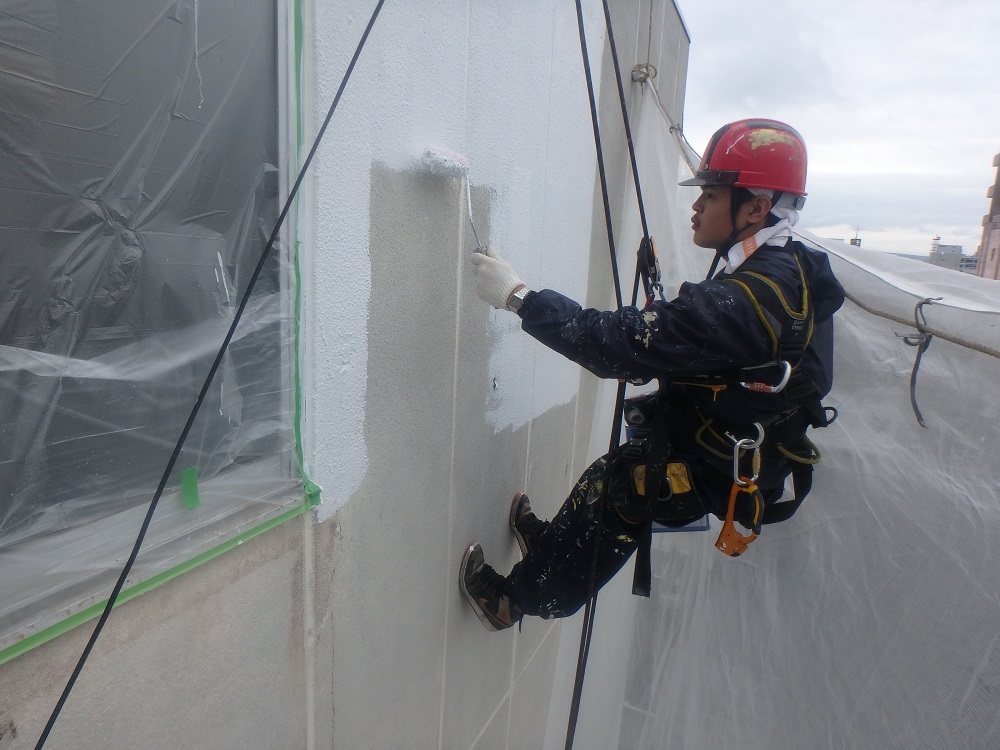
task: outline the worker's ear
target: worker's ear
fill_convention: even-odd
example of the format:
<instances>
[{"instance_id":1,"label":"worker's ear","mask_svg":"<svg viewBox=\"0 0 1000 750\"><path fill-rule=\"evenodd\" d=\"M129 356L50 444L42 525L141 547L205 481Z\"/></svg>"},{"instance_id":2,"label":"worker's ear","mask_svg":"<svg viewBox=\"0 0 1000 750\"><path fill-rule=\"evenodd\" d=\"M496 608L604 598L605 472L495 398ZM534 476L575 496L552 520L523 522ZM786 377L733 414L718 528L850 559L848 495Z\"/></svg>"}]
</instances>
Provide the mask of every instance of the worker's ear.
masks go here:
<instances>
[{"instance_id":1,"label":"worker's ear","mask_svg":"<svg viewBox=\"0 0 1000 750\"><path fill-rule=\"evenodd\" d=\"M740 207L740 212L744 214L744 223L755 224L765 220L772 206L772 201L768 196L754 196Z\"/></svg>"}]
</instances>

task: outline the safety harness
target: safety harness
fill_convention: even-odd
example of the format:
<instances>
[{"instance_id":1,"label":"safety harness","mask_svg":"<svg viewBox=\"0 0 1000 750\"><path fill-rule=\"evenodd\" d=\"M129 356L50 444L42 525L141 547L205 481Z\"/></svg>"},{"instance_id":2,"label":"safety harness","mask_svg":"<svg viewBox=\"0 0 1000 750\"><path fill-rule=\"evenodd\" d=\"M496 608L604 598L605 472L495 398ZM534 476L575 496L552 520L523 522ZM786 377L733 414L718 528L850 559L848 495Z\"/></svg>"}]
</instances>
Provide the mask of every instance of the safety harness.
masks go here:
<instances>
[{"instance_id":1,"label":"safety harness","mask_svg":"<svg viewBox=\"0 0 1000 750\"><path fill-rule=\"evenodd\" d=\"M793 412L784 412L762 428L770 434L764 442L772 446L790 462L793 481L793 499L781 502L768 503L762 523L771 524L786 520L794 514L811 488L813 466L821 459L818 450L805 435L806 428L826 427L836 419L836 409L822 405L819 393L799 365L812 336L814 325L814 316L809 286L798 251L793 243L781 247L772 247L767 251L789 253L796 263L802 292L801 301L797 309L790 306L776 283L761 274L751 271L737 271L731 274L721 274L716 278L736 283L746 293L772 342L772 362L760 367L742 369L734 379L739 386L749 391L773 394L782 393L794 406ZM759 379L758 374L777 368L782 377L776 384ZM752 448L758 461L763 446L757 445ZM806 419L794 419L797 410Z\"/></svg>"},{"instance_id":2,"label":"safety harness","mask_svg":"<svg viewBox=\"0 0 1000 750\"><path fill-rule=\"evenodd\" d=\"M706 507L697 496L687 465L671 454L671 424L676 422L667 413L678 404L672 395L690 388L709 388L716 392L735 387L761 394L780 394L791 406L763 423L742 424L738 419L724 425L698 411L693 441L707 457L707 463L720 472L731 472L732 486L722 516L724 522L715 546L726 555L737 556L756 538L762 525L788 520L797 510L811 489L813 467L820 459L820 453L805 434L808 427L827 427L836 417L836 410L822 405L818 391L799 365L813 333L814 317L807 278L796 247L791 243L783 247L769 247L768 252L789 252L797 265L802 293L799 305L790 305L778 285L764 275L746 269L717 275L716 280L735 284L746 294L771 341L771 362L712 376L702 376L661 384L657 396L635 399L625 411L626 421L636 429L617 457L625 469L613 501L624 520L640 525L633 586L635 595L649 596L651 583L650 550L653 522L663 522L664 508L681 518L695 506ZM778 502L783 481L790 473L793 480L793 499ZM763 471L769 484L778 488L765 497L756 484ZM738 522L750 529L749 535L740 534L733 522Z\"/></svg>"}]
</instances>

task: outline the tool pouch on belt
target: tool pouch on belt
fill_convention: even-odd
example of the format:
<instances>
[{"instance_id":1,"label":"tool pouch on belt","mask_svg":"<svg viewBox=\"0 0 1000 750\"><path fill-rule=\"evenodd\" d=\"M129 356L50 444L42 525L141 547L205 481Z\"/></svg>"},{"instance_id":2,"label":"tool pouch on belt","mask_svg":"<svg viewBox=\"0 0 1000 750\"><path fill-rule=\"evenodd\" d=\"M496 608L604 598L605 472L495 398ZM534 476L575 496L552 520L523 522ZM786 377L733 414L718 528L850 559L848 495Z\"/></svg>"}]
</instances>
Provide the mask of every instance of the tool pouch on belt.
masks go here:
<instances>
[{"instance_id":1,"label":"tool pouch on belt","mask_svg":"<svg viewBox=\"0 0 1000 750\"><path fill-rule=\"evenodd\" d=\"M637 444L629 446L613 462L610 500L617 513L627 523L640 524L651 520L666 526L680 527L705 515L705 507L695 489L688 463L672 458L665 463L655 500L648 495L646 478L648 454L646 436L631 439Z\"/></svg>"}]
</instances>

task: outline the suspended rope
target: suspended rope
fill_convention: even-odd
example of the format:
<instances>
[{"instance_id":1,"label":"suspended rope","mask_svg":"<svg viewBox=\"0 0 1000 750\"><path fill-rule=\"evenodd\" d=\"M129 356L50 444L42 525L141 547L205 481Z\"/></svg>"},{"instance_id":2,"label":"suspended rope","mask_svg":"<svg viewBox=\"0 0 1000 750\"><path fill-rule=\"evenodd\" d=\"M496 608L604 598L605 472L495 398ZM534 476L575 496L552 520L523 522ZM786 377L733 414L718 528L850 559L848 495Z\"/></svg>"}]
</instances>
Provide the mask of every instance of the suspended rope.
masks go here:
<instances>
[{"instance_id":1,"label":"suspended rope","mask_svg":"<svg viewBox=\"0 0 1000 750\"><path fill-rule=\"evenodd\" d=\"M974 342L962 337L956 336L940 329L928 326L924 320L923 330L929 334L963 347L1000 359L1000 350L992 347ZM913 325L909 319L873 307L863 302L856 296L845 290L846 298L866 312L903 325Z\"/></svg>"},{"instance_id":2,"label":"suspended rope","mask_svg":"<svg viewBox=\"0 0 1000 750\"><path fill-rule=\"evenodd\" d=\"M603 0L603 7L609 43L615 74L620 106L622 113L624 130L628 149L643 237L648 240L650 236L646 217L633 141L632 132L629 119L619 61L613 31L608 0Z\"/></svg>"},{"instance_id":3,"label":"suspended rope","mask_svg":"<svg viewBox=\"0 0 1000 750\"><path fill-rule=\"evenodd\" d=\"M917 330L917 335L903 334L895 334L908 345L918 347L910 379L910 395L911 407L920 426L926 426L916 400L916 380L922 357L928 348L933 337L937 337L963 347L1000 359L1000 350L973 342L928 325L922 307L927 304L932 304L942 298L927 298L916 304L912 323L906 318L867 305L854 295L845 291L846 298L867 313L904 325L913 325Z\"/></svg>"},{"instance_id":4,"label":"suspended rope","mask_svg":"<svg viewBox=\"0 0 1000 750\"><path fill-rule=\"evenodd\" d=\"M654 249L648 231L628 113L614 38L609 6L607 0L603 0L604 16L615 74L643 234L637 261L635 283L633 288L632 305L636 303L640 278L654 280L647 283L647 295L651 295L651 284L660 285ZM604 515L607 506L606 498L603 494L598 500L595 510L597 521L591 565L588 574L588 596L585 608L574 686L569 716L565 746L566 750L572 750L577 725L597 603L596 574L599 557L599 548L604 529ZM577 21L596 149L617 305L619 309L623 306L619 274L597 108L589 59L581 0L576 0ZM620 380L616 395L609 452L615 450L621 442L621 426L625 397L625 382ZM657 274L651 278L651 269Z\"/></svg>"},{"instance_id":5,"label":"suspended rope","mask_svg":"<svg viewBox=\"0 0 1000 750\"><path fill-rule=\"evenodd\" d=\"M668 125L670 134L673 134L679 146L679 150L693 176L697 172L701 157L693 146L688 142L680 122L672 117L663 104L657 89L653 81L657 74L656 68L648 63L641 63L634 66L631 75L633 82L640 83L644 89L648 89L652 95L659 111Z\"/></svg>"},{"instance_id":6,"label":"suspended rope","mask_svg":"<svg viewBox=\"0 0 1000 750\"><path fill-rule=\"evenodd\" d=\"M617 306L622 307L622 298L620 281L611 215L610 201L608 192L603 150L599 124L597 116L596 100L590 66L581 4L580 0L576 0L579 34L584 66L584 70L592 117L592 123L595 142L597 161L608 240L610 250L612 270Z\"/></svg>"},{"instance_id":7,"label":"suspended rope","mask_svg":"<svg viewBox=\"0 0 1000 750\"><path fill-rule=\"evenodd\" d=\"M171 454L146 513L128 559L112 591L95 628L34 749L41 750L65 704L117 601L136 560L158 504L189 434L238 327L263 268L309 167L336 109L363 48L385 1L379 0L358 44L323 123L291 189L253 272L229 328Z\"/></svg>"},{"instance_id":8,"label":"suspended rope","mask_svg":"<svg viewBox=\"0 0 1000 750\"><path fill-rule=\"evenodd\" d=\"M613 63L622 116L643 236L639 248L633 287L632 304L636 304L640 279L644 283L648 306L656 292L662 294L658 262L652 240L649 233L631 130L621 72L613 30L608 0L603 0L603 8L611 55Z\"/></svg>"},{"instance_id":9,"label":"suspended rope","mask_svg":"<svg viewBox=\"0 0 1000 750\"><path fill-rule=\"evenodd\" d=\"M565 744L566 750L571 750L574 741L582 693L582 689L589 652L597 595L595 590L596 568L600 540L604 530L604 511L607 504L603 495L598 500L595 510L597 521L595 533L594 551L588 576L588 598L585 606L583 623ZM590 65L581 0L575 0L581 51L592 121L599 174L617 306L621 308L623 304L604 161L596 101ZM620 425L624 408L625 383L620 381L616 396L609 451L614 449L620 441L621 433Z\"/></svg>"},{"instance_id":10,"label":"suspended rope","mask_svg":"<svg viewBox=\"0 0 1000 750\"><path fill-rule=\"evenodd\" d=\"M934 336L926 330L926 318L923 311L923 306L940 300L943 298L927 298L916 304L914 312L914 325L917 330L917 335L907 335L897 334L907 345L917 347L917 352L911 374L909 387L911 406L917 420L921 427L927 427L917 403L916 396L916 381L919 368L924 353L928 348Z\"/></svg>"}]
</instances>

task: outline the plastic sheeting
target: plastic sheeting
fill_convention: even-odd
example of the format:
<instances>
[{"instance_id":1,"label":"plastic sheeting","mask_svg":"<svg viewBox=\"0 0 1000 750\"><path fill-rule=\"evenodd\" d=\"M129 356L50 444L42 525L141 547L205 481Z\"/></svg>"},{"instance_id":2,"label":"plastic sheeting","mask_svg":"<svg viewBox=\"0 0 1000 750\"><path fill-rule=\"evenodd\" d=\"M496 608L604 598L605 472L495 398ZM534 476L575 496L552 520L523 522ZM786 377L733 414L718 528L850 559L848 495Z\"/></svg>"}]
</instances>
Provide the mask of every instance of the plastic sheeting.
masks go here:
<instances>
[{"instance_id":1,"label":"plastic sheeting","mask_svg":"<svg viewBox=\"0 0 1000 750\"><path fill-rule=\"evenodd\" d=\"M632 653L621 666L627 670L619 748L815 749L1000 747L1000 581L1000 503L997 447L1000 443L1000 401L995 397L1000 361L986 352L1000 350L1000 283L808 236L799 236L827 248L835 271L857 304L849 300L836 318L836 386L826 401L841 414L833 426L812 433L823 454L811 495L791 521L767 528L742 557L731 559L713 549L716 532L654 536L652 599L638 601ZM691 247L686 221L694 194L673 185L686 168L675 139L649 97L644 95L632 115L641 162L660 166L641 175L647 205L667 209L650 213L669 282L704 276L710 257ZM899 335L914 336L913 307L927 295L946 299L924 308L928 324L962 343L935 337L922 357L914 392L928 428L919 427L910 405L909 382L917 350ZM639 242L636 219L624 232Z\"/></svg>"},{"instance_id":2,"label":"plastic sheeting","mask_svg":"<svg viewBox=\"0 0 1000 750\"><path fill-rule=\"evenodd\" d=\"M190 0L70 2L35 0L7 5L0 17L0 247L0 566L0 646L99 597L109 574L117 573L246 288L278 215L279 176L277 16L273 0L233 3ZM303 496L293 459L290 264L276 247L251 297L250 304L188 438L158 518L133 582L221 541ZM185 470L187 492L177 494Z\"/></svg>"}]
</instances>

